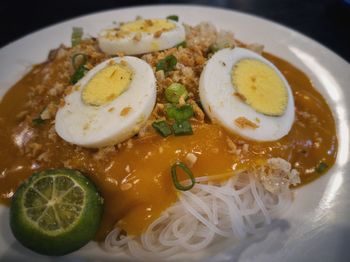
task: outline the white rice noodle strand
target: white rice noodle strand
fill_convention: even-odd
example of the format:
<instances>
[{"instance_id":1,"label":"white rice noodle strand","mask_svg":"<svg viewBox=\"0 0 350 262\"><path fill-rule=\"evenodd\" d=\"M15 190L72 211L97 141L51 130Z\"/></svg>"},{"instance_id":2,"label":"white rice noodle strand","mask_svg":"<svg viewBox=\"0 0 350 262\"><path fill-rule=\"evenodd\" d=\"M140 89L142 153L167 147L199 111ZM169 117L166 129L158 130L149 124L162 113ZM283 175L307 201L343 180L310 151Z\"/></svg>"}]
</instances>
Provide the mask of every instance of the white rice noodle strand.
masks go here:
<instances>
[{"instance_id":1,"label":"white rice noodle strand","mask_svg":"<svg viewBox=\"0 0 350 262\"><path fill-rule=\"evenodd\" d=\"M167 210L147 228L146 232L139 237L120 236L121 231L115 228L105 239L105 250L112 252L118 252L125 251L137 258L150 260L158 258L166 259L176 254L188 251L192 252L204 249L216 240L227 238L241 239L255 233L262 227L270 223L275 216L280 214L290 207L292 200L292 192L283 184L283 190L278 191L275 186L274 191L266 189L256 173L242 172L223 182L212 181L208 176L196 180L202 182L197 184L189 191L179 192L179 201ZM269 182L265 176L264 184ZM277 177L272 177L274 182Z\"/></svg>"}]
</instances>

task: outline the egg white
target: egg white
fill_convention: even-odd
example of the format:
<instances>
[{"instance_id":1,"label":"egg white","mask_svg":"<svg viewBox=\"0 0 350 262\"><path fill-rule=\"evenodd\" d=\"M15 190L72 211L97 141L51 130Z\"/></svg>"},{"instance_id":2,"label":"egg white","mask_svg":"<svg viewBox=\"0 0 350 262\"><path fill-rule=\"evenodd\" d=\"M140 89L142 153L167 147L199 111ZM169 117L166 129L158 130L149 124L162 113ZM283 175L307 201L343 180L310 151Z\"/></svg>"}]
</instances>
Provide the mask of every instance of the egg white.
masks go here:
<instances>
[{"instance_id":1,"label":"egg white","mask_svg":"<svg viewBox=\"0 0 350 262\"><path fill-rule=\"evenodd\" d=\"M199 85L199 93L201 101L205 111L213 121L219 123L226 129L243 137L251 140L264 141L272 141L277 140L288 134L294 121L294 98L290 87L287 81L277 68L270 62L258 54L246 49L237 47L233 49L223 49L214 54L207 63L201 74ZM280 116L271 116L265 115L256 111L234 94L236 90L233 85L231 79L231 72L234 65L239 61L247 58L256 59L264 63L273 69L284 83L288 93L288 102L286 110L284 114ZM258 128L240 128L235 123L235 118L243 117L258 125Z\"/></svg>"},{"instance_id":2,"label":"egg white","mask_svg":"<svg viewBox=\"0 0 350 262\"><path fill-rule=\"evenodd\" d=\"M131 32L127 35L123 37L115 37L115 29L104 29L99 33L98 37L98 41L100 49L105 53L109 55L116 55L118 51L128 55L135 55L168 49L173 47L182 42L185 41L185 30L183 25L175 21L171 20L166 20L170 23L173 23L176 27L168 31L164 32L157 38L155 38L153 33L142 32L141 37L139 41L133 39L137 33Z\"/></svg>"},{"instance_id":3,"label":"egg white","mask_svg":"<svg viewBox=\"0 0 350 262\"><path fill-rule=\"evenodd\" d=\"M65 105L58 110L55 120L55 128L58 135L67 142L78 145L83 147L94 148L117 144L135 135L146 121L152 112L156 99L156 83L154 74L151 67L144 61L135 57L120 57L110 59L99 64L89 71L86 76L79 81L73 89L74 91L65 97ZM124 60L133 71L133 75L128 89L118 97L109 103L101 106L94 106L88 105L83 102L81 94L84 87L93 76L99 71L107 66L112 61L119 63ZM119 113L128 106L132 109L124 116Z\"/></svg>"}]
</instances>

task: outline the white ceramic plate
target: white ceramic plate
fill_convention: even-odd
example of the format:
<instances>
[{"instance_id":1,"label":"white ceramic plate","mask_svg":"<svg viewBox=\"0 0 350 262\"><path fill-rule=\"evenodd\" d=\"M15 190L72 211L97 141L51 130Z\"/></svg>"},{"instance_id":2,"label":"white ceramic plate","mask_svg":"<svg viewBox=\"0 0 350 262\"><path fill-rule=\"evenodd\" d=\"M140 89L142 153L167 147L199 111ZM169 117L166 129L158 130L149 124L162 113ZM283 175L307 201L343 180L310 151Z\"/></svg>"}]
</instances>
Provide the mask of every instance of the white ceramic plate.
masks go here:
<instances>
[{"instance_id":1,"label":"white ceramic plate","mask_svg":"<svg viewBox=\"0 0 350 262\"><path fill-rule=\"evenodd\" d=\"M326 98L332 108L336 120L339 143L339 153L336 164L328 173L313 183L296 190L294 205L281 220L274 222L265 233L257 238L247 240L235 245L230 241L221 242L201 253L188 255L186 259L202 258L202 260L217 261L349 261L350 253L348 246L350 242L350 180L349 147L349 133L350 93L350 64L323 46L297 32L272 22L253 16L232 11L206 7L192 6L152 6L121 9L94 14L67 21L36 32L20 39L0 49L0 98L33 64L43 62L46 58L50 49L56 48L62 43L69 45L72 26L83 27L85 32L93 36L101 29L109 25L114 21L128 21L140 15L146 18L157 17L164 17L171 14L178 14L183 22L196 24L204 20L212 22L219 28L233 31L237 38L247 43L255 42L264 44L266 50L287 60L303 70L310 77L317 88ZM0 206L0 261L26 260L39 261L52 261L47 257L38 255L23 248L12 236L8 223L8 209ZM104 253L95 243L90 243L87 247L66 257L55 259L55 261L91 261L114 260L118 257Z\"/></svg>"}]
</instances>

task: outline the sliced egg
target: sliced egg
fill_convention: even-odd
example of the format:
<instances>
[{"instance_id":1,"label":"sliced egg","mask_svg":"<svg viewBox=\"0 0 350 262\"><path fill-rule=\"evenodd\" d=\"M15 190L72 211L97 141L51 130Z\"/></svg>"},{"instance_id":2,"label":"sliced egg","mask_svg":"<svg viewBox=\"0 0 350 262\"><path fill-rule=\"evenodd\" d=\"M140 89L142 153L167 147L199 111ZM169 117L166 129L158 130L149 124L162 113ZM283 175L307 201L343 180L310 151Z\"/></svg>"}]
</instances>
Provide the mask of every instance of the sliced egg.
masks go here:
<instances>
[{"instance_id":1,"label":"sliced egg","mask_svg":"<svg viewBox=\"0 0 350 262\"><path fill-rule=\"evenodd\" d=\"M185 40L185 29L181 24L172 20L164 19L146 19L144 20L138 20L126 23L117 28L105 29L100 32L98 36L98 41L100 49L105 53L109 55L116 55L119 51L127 55L135 55L167 49L175 46Z\"/></svg>"},{"instance_id":2,"label":"sliced egg","mask_svg":"<svg viewBox=\"0 0 350 262\"><path fill-rule=\"evenodd\" d=\"M84 147L95 148L117 144L135 135L146 121L152 112L156 99L156 90L155 77L151 67L144 61L137 57L123 57L113 58L103 62L93 68L73 87L73 92L66 96L64 102L64 106L59 109L56 115L55 122L55 128L58 135L67 142Z\"/></svg>"},{"instance_id":3,"label":"sliced egg","mask_svg":"<svg viewBox=\"0 0 350 262\"><path fill-rule=\"evenodd\" d=\"M290 87L287 81L278 69L270 62L258 54L243 48L235 48L233 49L224 49L219 51L212 56L207 63L201 74L199 86L199 93L201 101L205 111L213 121L219 123L228 130L241 136L248 139L260 141L270 141L277 140L288 134L294 121L294 98Z\"/></svg>"}]
</instances>

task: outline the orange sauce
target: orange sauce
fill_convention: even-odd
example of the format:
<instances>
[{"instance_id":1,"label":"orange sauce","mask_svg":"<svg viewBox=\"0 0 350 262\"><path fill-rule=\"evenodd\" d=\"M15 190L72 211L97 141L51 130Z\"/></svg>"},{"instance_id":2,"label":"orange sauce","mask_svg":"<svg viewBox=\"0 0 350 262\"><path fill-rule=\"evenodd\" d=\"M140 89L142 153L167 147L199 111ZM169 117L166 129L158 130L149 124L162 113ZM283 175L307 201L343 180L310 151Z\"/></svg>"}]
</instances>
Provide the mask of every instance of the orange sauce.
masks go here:
<instances>
[{"instance_id":1,"label":"orange sauce","mask_svg":"<svg viewBox=\"0 0 350 262\"><path fill-rule=\"evenodd\" d=\"M268 54L263 54L280 69L292 87L296 106L296 120L289 134L278 141L262 143L247 141L237 136L228 134L218 126L211 124L194 124L194 135L190 136L163 138L159 136L131 139L132 145L125 144L103 159L95 160L95 150L81 149L70 145L58 138L55 143L48 139L49 125L35 127L23 125L16 117L23 109L23 105L29 100L28 94L31 87L43 79L37 72L45 69L46 64L35 66L33 70L11 88L2 99L0 106L0 202L9 205L11 197L20 183L37 170L61 167L68 163L70 167L82 170L95 182L105 200L105 210L102 224L96 239L101 240L116 223L130 234L140 234L163 211L178 199L170 175L170 167L177 160L186 161L186 154L193 153L198 159L191 169L196 176L207 176L223 174L242 167L249 167L255 160L279 157L289 160L300 173L303 185L322 175L315 170L321 161L330 167L334 164L337 152L337 142L335 124L331 111L324 99L314 88L305 74L284 60ZM21 146L32 134L37 134L36 141L44 146L49 152L49 160L45 162L36 161L34 157L29 157ZM227 137L239 144L248 144L249 150L238 156L229 152ZM49 98L43 96L44 102Z\"/></svg>"}]
</instances>

